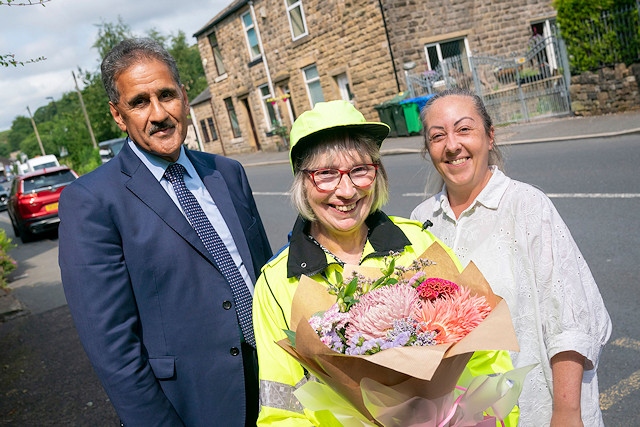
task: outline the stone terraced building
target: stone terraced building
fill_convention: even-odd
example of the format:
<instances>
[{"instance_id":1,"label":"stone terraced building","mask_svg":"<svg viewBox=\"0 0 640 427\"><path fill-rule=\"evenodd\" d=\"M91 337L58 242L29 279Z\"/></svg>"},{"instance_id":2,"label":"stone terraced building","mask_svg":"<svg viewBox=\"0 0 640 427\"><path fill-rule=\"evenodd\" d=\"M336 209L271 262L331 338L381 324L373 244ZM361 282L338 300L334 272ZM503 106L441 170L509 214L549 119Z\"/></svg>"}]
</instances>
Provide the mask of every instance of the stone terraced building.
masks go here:
<instances>
[{"instance_id":1,"label":"stone terraced building","mask_svg":"<svg viewBox=\"0 0 640 427\"><path fill-rule=\"evenodd\" d=\"M286 140L283 136L299 114L311 108L316 102L340 99L350 100L370 120L379 120L378 105L407 90L405 72L420 70L427 72L436 68L439 62L454 56L460 57L460 71L468 67L467 58L471 56L512 57L525 50L532 35L546 35L555 26L555 13L550 0L424 0L235 0L195 33L208 82L209 89L192 101L192 113L203 150L226 155L261 150L272 151L286 149Z\"/></svg>"}]
</instances>

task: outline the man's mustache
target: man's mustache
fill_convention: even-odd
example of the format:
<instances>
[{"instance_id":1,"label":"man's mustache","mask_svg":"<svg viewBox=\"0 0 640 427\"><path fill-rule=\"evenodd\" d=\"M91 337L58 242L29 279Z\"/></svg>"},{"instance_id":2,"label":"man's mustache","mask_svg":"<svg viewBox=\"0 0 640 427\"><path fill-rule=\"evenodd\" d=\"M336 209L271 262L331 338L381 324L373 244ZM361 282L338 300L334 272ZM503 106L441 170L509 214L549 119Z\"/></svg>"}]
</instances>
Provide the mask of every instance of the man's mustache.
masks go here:
<instances>
[{"instance_id":1,"label":"man's mustache","mask_svg":"<svg viewBox=\"0 0 640 427\"><path fill-rule=\"evenodd\" d=\"M154 133L175 127L175 126L170 120L166 120L164 121L159 123L153 124L152 125L149 131L149 135L153 135Z\"/></svg>"}]
</instances>

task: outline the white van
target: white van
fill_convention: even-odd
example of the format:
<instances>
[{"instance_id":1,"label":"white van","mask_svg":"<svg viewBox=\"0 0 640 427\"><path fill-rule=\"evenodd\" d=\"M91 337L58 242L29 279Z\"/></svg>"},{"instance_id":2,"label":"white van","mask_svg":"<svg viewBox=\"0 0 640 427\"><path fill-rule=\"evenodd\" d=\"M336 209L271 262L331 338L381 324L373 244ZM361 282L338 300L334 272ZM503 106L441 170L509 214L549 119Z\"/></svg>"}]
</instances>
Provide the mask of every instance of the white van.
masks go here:
<instances>
[{"instance_id":1,"label":"white van","mask_svg":"<svg viewBox=\"0 0 640 427\"><path fill-rule=\"evenodd\" d=\"M24 163L19 165L19 173L24 174L29 172L33 172L37 170L53 167L60 166L57 157L54 155L43 155L28 160Z\"/></svg>"}]
</instances>

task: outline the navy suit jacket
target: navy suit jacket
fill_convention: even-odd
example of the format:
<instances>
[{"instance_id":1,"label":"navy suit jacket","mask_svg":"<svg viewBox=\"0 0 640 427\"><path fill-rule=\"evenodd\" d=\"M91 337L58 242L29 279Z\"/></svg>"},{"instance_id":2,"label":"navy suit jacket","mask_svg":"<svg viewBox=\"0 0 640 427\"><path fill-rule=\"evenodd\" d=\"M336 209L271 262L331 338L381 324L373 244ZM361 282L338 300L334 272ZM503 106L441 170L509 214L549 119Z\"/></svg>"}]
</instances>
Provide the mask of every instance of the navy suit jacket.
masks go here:
<instances>
[{"instance_id":1,"label":"navy suit jacket","mask_svg":"<svg viewBox=\"0 0 640 427\"><path fill-rule=\"evenodd\" d=\"M192 227L162 187L126 143L118 156L65 188L60 198L59 261L66 298L83 345L118 414L125 425L208 426L220 423L231 426L245 426L246 410L244 371L240 332L231 290ZM220 156L187 150L187 154L227 223L248 272L254 282L262 266L272 254L245 172L239 162ZM257 388L257 382L249 381Z\"/></svg>"}]
</instances>

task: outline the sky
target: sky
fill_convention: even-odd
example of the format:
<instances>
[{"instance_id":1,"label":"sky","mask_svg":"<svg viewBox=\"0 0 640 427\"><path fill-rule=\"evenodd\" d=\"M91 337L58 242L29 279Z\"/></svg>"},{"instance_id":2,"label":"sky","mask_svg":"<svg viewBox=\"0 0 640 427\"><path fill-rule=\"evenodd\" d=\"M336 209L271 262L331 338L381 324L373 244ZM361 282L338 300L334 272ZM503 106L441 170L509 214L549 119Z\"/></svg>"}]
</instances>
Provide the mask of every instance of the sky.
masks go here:
<instances>
[{"instance_id":1,"label":"sky","mask_svg":"<svg viewBox=\"0 0 640 427\"><path fill-rule=\"evenodd\" d=\"M104 22L117 23L119 17L130 27L134 35L143 36L152 27L164 35L175 35L182 29L190 43L196 43L193 34L233 1L231 0L140 0L135 1L119 0L51 0L43 5L13 6L0 5L0 54L14 53L17 60L24 61L44 56L47 60L15 67L0 67L0 131L9 129L16 116L28 116L27 106L33 114L38 108L52 101L48 97L58 100L64 93L75 90L72 72L78 77L78 68L89 71L98 71L100 59L96 49L92 47L97 37L98 25ZM13 4L29 2L26 0L15 0Z\"/></svg>"}]
</instances>

